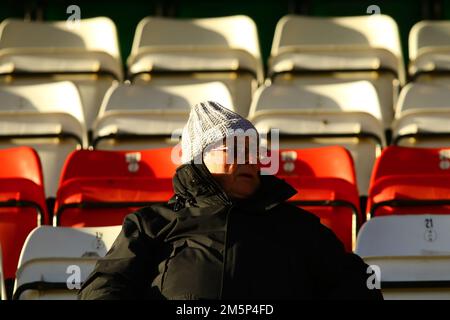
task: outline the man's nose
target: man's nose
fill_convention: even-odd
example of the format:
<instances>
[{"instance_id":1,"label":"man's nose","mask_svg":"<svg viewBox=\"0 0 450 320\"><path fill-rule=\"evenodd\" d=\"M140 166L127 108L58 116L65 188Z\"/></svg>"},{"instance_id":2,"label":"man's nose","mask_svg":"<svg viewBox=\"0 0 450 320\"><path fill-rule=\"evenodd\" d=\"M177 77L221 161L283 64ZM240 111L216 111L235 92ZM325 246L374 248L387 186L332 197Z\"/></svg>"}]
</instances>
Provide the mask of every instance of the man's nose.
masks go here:
<instances>
[{"instance_id":1,"label":"man's nose","mask_svg":"<svg viewBox=\"0 0 450 320\"><path fill-rule=\"evenodd\" d=\"M258 162L258 154L257 150L250 150L246 149L245 151L240 152L237 158L238 162L236 163L247 164L257 164Z\"/></svg>"}]
</instances>

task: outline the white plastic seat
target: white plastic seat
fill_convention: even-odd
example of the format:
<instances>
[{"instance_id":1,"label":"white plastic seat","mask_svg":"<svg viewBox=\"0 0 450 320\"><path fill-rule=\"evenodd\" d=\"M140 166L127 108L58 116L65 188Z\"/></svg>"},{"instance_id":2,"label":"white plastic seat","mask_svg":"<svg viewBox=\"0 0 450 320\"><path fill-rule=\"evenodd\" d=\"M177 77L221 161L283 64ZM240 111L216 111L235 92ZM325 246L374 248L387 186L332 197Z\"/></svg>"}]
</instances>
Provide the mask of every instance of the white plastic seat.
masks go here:
<instances>
[{"instance_id":1,"label":"white plastic seat","mask_svg":"<svg viewBox=\"0 0 450 320\"><path fill-rule=\"evenodd\" d=\"M5 300L7 299L5 286L3 268L2 255L2 251L1 246L0 244L0 300Z\"/></svg>"},{"instance_id":2,"label":"white plastic seat","mask_svg":"<svg viewBox=\"0 0 450 320\"><path fill-rule=\"evenodd\" d=\"M80 90L85 107L84 112L88 128L97 115L98 109L104 94L114 80L121 80L123 76L116 28L112 20L103 16L97 18L83 19L76 23L71 23L66 21L46 22L34 22L11 19L4 20L0 25L0 74L7 83L11 82L25 84L53 81L70 80L75 82Z\"/></svg>"},{"instance_id":3,"label":"white plastic seat","mask_svg":"<svg viewBox=\"0 0 450 320\"><path fill-rule=\"evenodd\" d=\"M401 146L418 147L443 147L450 146L450 87L440 84L418 83L410 83L402 89L398 102L393 127L393 133L394 143Z\"/></svg>"},{"instance_id":4,"label":"white plastic seat","mask_svg":"<svg viewBox=\"0 0 450 320\"><path fill-rule=\"evenodd\" d=\"M281 134L280 141L280 148L301 148L316 147L322 145L340 145L346 147L351 152L354 159L360 193L367 194L370 175L374 161L385 144L380 108L376 91L371 83L367 81L358 81L346 84L304 85L282 85L274 84L264 87L260 87L256 93L250 110L249 117L260 133L266 133L273 129L279 129Z\"/></svg>"},{"instance_id":5,"label":"white plastic seat","mask_svg":"<svg viewBox=\"0 0 450 320\"><path fill-rule=\"evenodd\" d=\"M358 80L370 80L378 91L385 129L388 128L393 117L393 104L396 98L397 83L403 84L405 80L405 74L398 28L396 23L391 17L384 15L341 17L312 17L289 15L284 17L278 22L275 32L269 63L269 75L276 83L294 82L305 84L337 83Z\"/></svg>"},{"instance_id":6,"label":"white plastic seat","mask_svg":"<svg viewBox=\"0 0 450 320\"><path fill-rule=\"evenodd\" d=\"M358 234L356 252L370 265L375 265L380 268L381 288L385 299L450 299L450 235L448 231L450 227L450 215L429 215L418 215L386 216L373 218L364 224Z\"/></svg>"},{"instance_id":7,"label":"white plastic seat","mask_svg":"<svg viewBox=\"0 0 450 320\"><path fill-rule=\"evenodd\" d=\"M409 73L417 81L424 81L443 82L450 85L450 21L420 21L411 28L409 36Z\"/></svg>"},{"instance_id":8,"label":"white plastic seat","mask_svg":"<svg viewBox=\"0 0 450 320\"><path fill-rule=\"evenodd\" d=\"M130 75L135 83L166 84L185 84L209 81L222 81L228 86L232 94L237 111L243 116L247 116L252 94L258 85L263 79L263 69L256 25L252 19L246 16L238 15L233 16L214 18L188 19L176 19L149 17L142 20L137 27L131 53L127 62Z\"/></svg>"},{"instance_id":9,"label":"white plastic seat","mask_svg":"<svg viewBox=\"0 0 450 320\"><path fill-rule=\"evenodd\" d=\"M199 84L164 86L130 85L125 84L112 87L107 93L99 113L99 117L96 123L93 136L95 148L106 150L133 150L173 145L178 143L177 134L180 134L188 118L191 107L200 102L208 100L216 101L233 111L233 102L227 86L220 82L210 82L203 84Z\"/></svg>"},{"instance_id":10,"label":"white plastic seat","mask_svg":"<svg viewBox=\"0 0 450 320\"><path fill-rule=\"evenodd\" d=\"M63 300L68 299L72 300L77 298L77 291L75 285L81 285L92 271L98 259L105 256L120 232L122 226L87 228L74 228L42 226L32 231L28 237L21 252L14 289L14 299L25 300L50 300L54 299Z\"/></svg>"},{"instance_id":11,"label":"white plastic seat","mask_svg":"<svg viewBox=\"0 0 450 320\"><path fill-rule=\"evenodd\" d=\"M87 135L79 92L73 83L67 81L41 84L0 86L0 148L8 148L14 146L25 145L35 148L40 157L43 169L45 190L47 196L55 196L61 169L68 154L79 147L87 146Z\"/></svg>"}]
</instances>

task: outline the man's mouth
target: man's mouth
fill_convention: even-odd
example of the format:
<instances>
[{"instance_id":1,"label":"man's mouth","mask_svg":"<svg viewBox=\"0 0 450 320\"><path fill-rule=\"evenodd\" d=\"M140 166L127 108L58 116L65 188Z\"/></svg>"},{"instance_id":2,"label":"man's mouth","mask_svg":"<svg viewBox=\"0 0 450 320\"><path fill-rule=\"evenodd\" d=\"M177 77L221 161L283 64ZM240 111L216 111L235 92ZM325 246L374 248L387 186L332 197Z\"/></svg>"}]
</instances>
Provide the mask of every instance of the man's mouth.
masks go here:
<instances>
[{"instance_id":1,"label":"man's mouth","mask_svg":"<svg viewBox=\"0 0 450 320\"><path fill-rule=\"evenodd\" d=\"M239 176L238 177L246 178L251 179L255 178L254 177L252 174L246 173L241 173L237 175Z\"/></svg>"}]
</instances>

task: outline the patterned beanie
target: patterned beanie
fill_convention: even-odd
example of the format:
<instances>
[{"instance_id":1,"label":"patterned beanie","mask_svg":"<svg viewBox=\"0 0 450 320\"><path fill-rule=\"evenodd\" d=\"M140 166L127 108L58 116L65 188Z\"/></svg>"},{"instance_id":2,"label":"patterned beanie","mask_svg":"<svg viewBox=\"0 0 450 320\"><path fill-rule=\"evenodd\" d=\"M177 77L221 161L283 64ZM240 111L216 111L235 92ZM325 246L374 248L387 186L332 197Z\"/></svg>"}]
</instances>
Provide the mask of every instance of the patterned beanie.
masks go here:
<instances>
[{"instance_id":1,"label":"patterned beanie","mask_svg":"<svg viewBox=\"0 0 450 320\"><path fill-rule=\"evenodd\" d=\"M203 150L210 145L218 142L229 136L244 133L251 128L257 135L257 131L251 122L234 112L213 101L206 101L196 105L191 109L188 121L183 129L181 141L182 155L182 163L187 163L194 159L196 163L201 163Z\"/></svg>"}]
</instances>

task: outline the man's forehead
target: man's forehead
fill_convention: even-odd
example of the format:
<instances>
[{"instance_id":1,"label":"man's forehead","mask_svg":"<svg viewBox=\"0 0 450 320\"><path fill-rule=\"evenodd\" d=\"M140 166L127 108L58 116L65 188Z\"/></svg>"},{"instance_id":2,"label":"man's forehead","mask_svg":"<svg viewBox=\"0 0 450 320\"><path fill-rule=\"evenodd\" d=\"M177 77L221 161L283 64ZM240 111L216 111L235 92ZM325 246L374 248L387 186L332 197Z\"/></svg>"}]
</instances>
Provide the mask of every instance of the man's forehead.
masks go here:
<instances>
[{"instance_id":1,"label":"man's forehead","mask_svg":"<svg viewBox=\"0 0 450 320\"><path fill-rule=\"evenodd\" d=\"M260 144L259 138L258 136L240 135L231 135L233 136L228 136L216 142L209 145L206 149L210 149L212 148L214 149L220 147L230 147L235 148L244 147L248 148L253 146L258 147Z\"/></svg>"},{"instance_id":2,"label":"man's forehead","mask_svg":"<svg viewBox=\"0 0 450 320\"><path fill-rule=\"evenodd\" d=\"M239 143L246 142L244 143L253 142L258 142L258 138L257 136L247 135L232 135L234 136L229 136L223 139L222 143L228 144L226 143Z\"/></svg>"}]
</instances>

